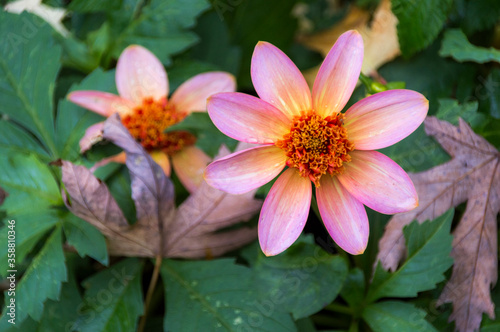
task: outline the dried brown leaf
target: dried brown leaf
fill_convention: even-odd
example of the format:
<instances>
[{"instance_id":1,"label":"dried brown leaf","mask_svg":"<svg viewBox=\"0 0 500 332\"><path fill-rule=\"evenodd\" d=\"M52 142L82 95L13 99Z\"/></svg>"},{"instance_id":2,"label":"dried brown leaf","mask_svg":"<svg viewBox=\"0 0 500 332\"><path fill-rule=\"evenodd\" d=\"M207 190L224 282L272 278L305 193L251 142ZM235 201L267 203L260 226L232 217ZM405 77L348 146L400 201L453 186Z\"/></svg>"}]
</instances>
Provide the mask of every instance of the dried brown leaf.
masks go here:
<instances>
[{"instance_id":1,"label":"dried brown leaf","mask_svg":"<svg viewBox=\"0 0 500 332\"><path fill-rule=\"evenodd\" d=\"M163 232L164 223L172 219L174 204L174 188L172 182L165 175L161 167L155 163L138 142L133 139L128 131L122 124L117 114L108 119L104 124L103 131L103 138L107 139L123 149L127 156L126 161L126 165L130 173L131 180L132 196L135 204L137 215L137 221L134 227L137 231L141 231L147 234L148 240L155 249L155 255L160 254L162 245L161 240Z\"/></svg>"},{"instance_id":2,"label":"dried brown leaf","mask_svg":"<svg viewBox=\"0 0 500 332\"><path fill-rule=\"evenodd\" d=\"M249 219L260 209L262 201L253 199L255 191L240 195L231 195L216 189L203 182L198 190L185 201L179 208L176 218L177 224L167 236L165 251L169 257L177 257L192 258L208 256L218 256L252 241L257 236L256 229L244 228L217 233L213 232ZM217 158L222 157L230 153L227 149L222 147Z\"/></svg>"},{"instance_id":3,"label":"dried brown leaf","mask_svg":"<svg viewBox=\"0 0 500 332\"><path fill-rule=\"evenodd\" d=\"M484 312L494 319L494 305L491 300L490 289L497 281L497 230L496 217L500 209L500 153L482 137L475 134L467 123L460 118L458 127L429 116L425 121L425 129L428 135L434 136L441 145L453 158L448 162L421 173L410 174L419 195L420 205L413 211L396 215L388 222L384 235L379 242L379 253L377 257L386 269L395 270L405 253L404 240L402 232L403 227L415 219L421 222L427 219L434 219L449 209L467 201L466 210L454 232L453 249L451 254L455 261L452 274L439 299L438 305L452 301L454 309L449 321L454 320L459 331L472 331L478 329Z\"/></svg>"},{"instance_id":4,"label":"dried brown leaf","mask_svg":"<svg viewBox=\"0 0 500 332\"><path fill-rule=\"evenodd\" d=\"M325 57L333 45L340 35L348 30L355 29L361 34L364 44L364 57L362 67L362 72L366 75L373 75L379 67L393 59L400 54L399 44L397 34L397 19L391 10L390 0L382 0L373 15L372 21L370 23L370 13L353 5L344 19L329 29L321 32L315 35L302 37L301 42L308 47L320 52ZM303 73L310 86L312 86L320 66L318 66Z\"/></svg>"},{"instance_id":5,"label":"dried brown leaf","mask_svg":"<svg viewBox=\"0 0 500 332\"><path fill-rule=\"evenodd\" d=\"M82 166L76 166L68 162L63 161L63 181L71 198L71 205L67 199L69 209L83 219L98 227L107 237L110 254L124 256L141 256L152 257L160 253L166 257L174 257L197 258L217 256L252 241L256 236L256 229L242 228L220 232L224 228L247 220L260 209L262 202L253 198L254 192L243 195L230 195L212 188L205 183L176 210L174 206L174 189L170 180L142 147L130 135L127 129L123 127L117 115L108 118L104 124L103 137L121 147L127 155L126 164L131 176L132 197L136 205L137 221L134 225L129 225L105 184L101 182L88 170ZM224 149L221 156L230 153Z\"/></svg>"},{"instance_id":6,"label":"dried brown leaf","mask_svg":"<svg viewBox=\"0 0 500 332\"><path fill-rule=\"evenodd\" d=\"M128 253L132 256L144 256L148 257L154 255L155 249L144 235L138 236L137 231L127 223L126 219L115 200L110 193L106 185L94 176L88 169L83 166L78 166L66 161L62 161L62 180L65 185L65 188L71 199L68 199L65 192L62 193L65 202L69 210L79 217L87 221L96 227L107 237L110 253L119 252L126 248Z\"/></svg>"}]
</instances>

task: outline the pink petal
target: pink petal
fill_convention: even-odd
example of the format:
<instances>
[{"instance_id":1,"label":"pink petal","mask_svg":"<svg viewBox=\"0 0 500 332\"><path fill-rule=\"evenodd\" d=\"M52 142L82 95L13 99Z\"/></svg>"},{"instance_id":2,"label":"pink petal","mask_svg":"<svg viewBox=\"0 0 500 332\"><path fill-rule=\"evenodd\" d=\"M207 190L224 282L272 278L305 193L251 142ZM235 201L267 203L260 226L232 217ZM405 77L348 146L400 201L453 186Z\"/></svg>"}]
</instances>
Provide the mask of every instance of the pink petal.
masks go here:
<instances>
[{"instance_id":1,"label":"pink petal","mask_svg":"<svg viewBox=\"0 0 500 332\"><path fill-rule=\"evenodd\" d=\"M271 44L266 42L259 42L256 46L252 57L251 66L251 76L254 87L261 99L269 103L288 114L290 119L304 111L309 111L312 107L310 90L302 74L292 61L280 50Z\"/></svg>"},{"instance_id":2,"label":"pink petal","mask_svg":"<svg viewBox=\"0 0 500 332\"><path fill-rule=\"evenodd\" d=\"M133 111L135 104L119 96L109 93L97 91L87 91L83 90L81 91L72 91L67 97L70 101L82 107L90 110L96 113L107 117L115 113L119 113L122 116Z\"/></svg>"},{"instance_id":3,"label":"pink petal","mask_svg":"<svg viewBox=\"0 0 500 332\"><path fill-rule=\"evenodd\" d=\"M221 132L237 140L254 144L272 144L278 139L282 139L284 135L290 131L292 123L284 113L261 99L241 93L222 93L210 97L208 101L208 112L213 122Z\"/></svg>"},{"instance_id":4,"label":"pink petal","mask_svg":"<svg viewBox=\"0 0 500 332\"><path fill-rule=\"evenodd\" d=\"M193 111L205 111L207 104L207 98L214 94L222 92L234 92L236 88L236 82L234 76L228 73L222 72L210 72L201 74L195 76L183 83L173 94L170 101L175 105L177 111L189 113Z\"/></svg>"},{"instance_id":5,"label":"pink petal","mask_svg":"<svg viewBox=\"0 0 500 332\"><path fill-rule=\"evenodd\" d=\"M126 153L122 152L118 154L107 158L105 158L94 164L90 169L91 172L95 172L96 169L100 167L104 166L112 162L123 164L125 164L126 160Z\"/></svg>"},{"instance_id":6,"label":"pink petal","mask_svg":"<svg viewBox=\"0 0 500 332\"><path fill-rule=\"evenodd\" d=\"M278 175L285 166L286 156L282 150L274 146L261 146L237 152L213 162L206 168L205 175L205 179L208 184L217 189L234 194L241 194L264 185Z\"/></svg>"},{"instance_id":7,"label":"pink petal","mask_svg":"<svg viewBox=\"0 0 500 332\"><path fill-rule=\"evenodd\" d=\"M324 60L319 70L313 86L313 105L316 112L320 115L324 117L340 112L346 104L351 96L358 80L361 69L364 49L361 35L356 30L351 30L346 32L339 37Z\"/></svg>"},{"instance_id":8,"label":"pink petal","mask_svg":"<svg viewBox=\"0 0 500 332\"><path fill-rule=\"evenodd\" d=\"M96 143L100 141L102 141L103 137L102 137L104 122L99 122L87 128L84 135L80 141L79 143L80 147L80 152L83 153L87 151Z\"/></svg>"},{"instance_id":9,"label":"pink petal","mask_svg":"<svg viewBox=\"0 0 500 332\"><path fill-rule=\"evenodd\" d=\"M351 195L339 182L337 178L325 174L321 179L320 185L316 190L316 195L318 203L318 208L326 228L333 239L342 249L351 254L355 255L362 254L366 248L369 234L369 224L367 215L363 204Z\"/></svg>"},{"instance_id":10,"label":"pink petal","mask_svg":"<svg viewBox=\"0 0 500 332\"><path fill-rule=\"evenodd\" d=\"M389 158L381 153L374 151L354 151L350 153L352 161L344 164L345 170L342 174L338 175L339 182L359 201L372 209L385 214L392 214L411 210L418 206L418 197L412 181L407 174L402 168Z\"/></svg>"},{"instance_id":11,"label":"pink petal","mask_svg":"<svg viewBox=\"0 0 500 332\"><path fill-rule=\"evenodd\" d=\"M389 90L372 95L359 101L347 110L345 114L345 125L348 131L349 140L354 143L355 148L359 150L371 150L383 148L391 145L406 137L419 127L426 117L428 109L428 100L421 94L417 92L409 90Z\"/></svg>"},{"instance_id":12,"label":"pink petal","mask_svg":"<svg viewBox=\"0 0 500 332\"><path fill-rule=\"evenodd\" d=\"M145 48L138 45L133 45L126 48L119 57L116 69L116 83L120 96L130 100L137 104L141 104L144 98L151 97L155 100L159 100L168 96L168 81L166 72L162 64L155 55Z\"/></svg>"},{"instance_id":13,"label":"pink petal","mask_svg":"<svg viewBox=\"0 0 500 332\"><path fill-rule=\"evenodd\" d=\"M171 172L171 168L169 158L164 152L160 151L151 151L149 153L153 160L163 169L164 173L168 176L170 176Z\"/></svg>"},{"instance_id":14,"label":"pink petal","mask_svg":"<svg viewBox=\"0 0 500 332\"><path fill-rule=\"evenodd\" d=\"M211 160L211 158L198 148L194 146L189 146L176 153L172 157L172 162L173 168L180 181L189 192L192 193L199 187L203 180L203 174L207 165Z\"/></svg>"},{"instance_id":15,"label":"pink petal","mask_svg":"<svg viewBox=\"0 0 500 332\"><path fill-rule=\"evenodd\" d=\"M298 237L303 229L308 217L312 193L310 180L299 175L297 169L288 169L276 180L264 202L259 219L258 230L259 241L262 250L266 256L271 256L279 254L288 248Z\"/></svg>"}]
</instances>

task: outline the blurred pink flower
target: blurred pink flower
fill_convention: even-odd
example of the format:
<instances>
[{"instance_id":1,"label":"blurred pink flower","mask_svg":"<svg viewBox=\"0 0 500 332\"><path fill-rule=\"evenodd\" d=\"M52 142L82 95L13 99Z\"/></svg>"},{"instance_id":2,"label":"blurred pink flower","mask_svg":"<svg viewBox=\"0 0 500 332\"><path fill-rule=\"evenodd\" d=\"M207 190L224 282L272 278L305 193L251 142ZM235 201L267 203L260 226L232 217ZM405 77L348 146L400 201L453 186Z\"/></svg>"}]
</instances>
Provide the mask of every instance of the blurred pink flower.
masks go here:
<instances>
[{"instance_id":1,"label":"blurred pink flower","mask_svg":"<svg viewBox=\"0 0 500 332\"><path fill-rule=\"evenodd\" d=\"M382 213L391 214L410 210L418 206L418 197L412 182L403 169L385 155L372 150L387 147L408 136L423 122L428 110L428 101L419 93L408 90L393 90L377 93L356 103L344 113L340 113L348 101L357 83L363 59L363 40L357 31L348 31L339 38L325 59L318 73L311 93L301 72L281 50L266 42L258 42L252 57L251 74L253 84L260 98L240 93L221 93L208 98L208 112L213 122L223 133L237 140L260 145L233 154L212 163L205 170L205 179L213 187L234 194L245 193L270 181L288 166L273 185L265 201L260 215L258 232L260 245L265 255L276 255L288 248L299 236L307 220L312 194L311 181L315 184L317 202L322 219L330 235L339 246L351 254L363 254L368 241L369 225L364 205Z\"/></svg>"},{"instance_id":2,"label":"blurred pink flower","mask_svg":"<svg viewBox=\"0 0 500 332\"><path fill-rule=\"evenodd\" d=\"M75 91L68 94L68 99L72 102L106 117L119 112L123 125L129 129L133 137L137 139L169 176L171 169L171 161L177 175L185 187L192 192L198 187L202 180L203 171L206 165L211 159L203 152L194 146L196 140L194 136L187 132L179 131L164 133L165 129L181 121L189 114L194 111L206 111L206 98L216 92L235 92L235 79L231 74L223 72L210 72L197 75L185 82L168 98L169 84L166 72L161 62L148 50L141 46L133 45L126 48L119 57L116 70L116 84L119 96L109 93L98 91ZM102 122L88 128L85 135L80 142L81 149L85 150L92 145L102 129ZM124 153L109 159L113 161L124 162L125 158Z\"/></svg>"}]
</instances>

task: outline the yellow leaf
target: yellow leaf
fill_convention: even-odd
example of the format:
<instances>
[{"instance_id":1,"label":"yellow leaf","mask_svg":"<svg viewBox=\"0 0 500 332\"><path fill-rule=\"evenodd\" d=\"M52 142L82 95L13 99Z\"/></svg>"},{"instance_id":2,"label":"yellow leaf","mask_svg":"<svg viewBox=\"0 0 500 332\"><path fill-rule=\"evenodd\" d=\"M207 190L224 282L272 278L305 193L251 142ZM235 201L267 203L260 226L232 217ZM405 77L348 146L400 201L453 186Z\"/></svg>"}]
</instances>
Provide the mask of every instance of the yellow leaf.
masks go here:
<instances>
[{"instance_id":1,"label":"yellow leaf","mask_svg":"<svg viewBox=\"0 0 500 332\"><path fill-rule=\"evenodd\" d=\"M391 11L390 0L382 0L373 15L373 18L370 22L370 13L357 7L353 6L347 15L342 21L328 29L317 34L301 38L301 42L306 46L321 53L325 57L339 36L346 31L354 29L361 33L364 43L364 58L362 68L362 73L366 75L374 75L379 67L397 57L400 53L396 27L397 25L397 19ZM312 86L320 66L305 71L304 75L309 85Z\"/></svg>"}]
</instances>

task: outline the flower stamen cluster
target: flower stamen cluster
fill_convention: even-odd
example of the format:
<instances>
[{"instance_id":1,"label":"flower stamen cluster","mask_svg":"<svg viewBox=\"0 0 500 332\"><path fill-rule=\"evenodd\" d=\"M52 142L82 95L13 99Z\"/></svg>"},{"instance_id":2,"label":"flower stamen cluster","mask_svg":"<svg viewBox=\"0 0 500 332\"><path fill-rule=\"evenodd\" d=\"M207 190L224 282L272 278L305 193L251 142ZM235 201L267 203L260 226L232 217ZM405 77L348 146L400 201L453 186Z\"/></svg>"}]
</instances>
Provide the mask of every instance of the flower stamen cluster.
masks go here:
<instances>
[{"instance_id":1,"label":"flower stamen cluster","mask_svg":"<svg viewBox=\"0 0 500 332\"><path fill-rule=\"evenodd\" d=\"M286 163L287 167L294 167L298 169L301 176L308 178L319 188L321 176L327 173L333 175L342 173L344 163L352 160L348 153L354 149L354 144L347 139L347 131L343 124L343 114L335 114L324 118L313 112L308 112L294 118L290 132L283 136L283 139L276 142L276 146L284 150L288 159Z\"/></svg>"},{"instance_id":2,"label":"flower stamen cluster","mask_svg":"<svg viewBox=\"0 0 500 332\"><path fill-rule=\"evenodd\" d=\"M132 113L125 116L122 121L123 125L127 128L135 139L139 141L144 148L149 151L159 149L168 154L171 155L180 150L184 147L195 143L196 139L192 134L182 131L177 131L165 133L165 129L181 121L186 117L186 113L177 112L174 105L168 104L166 98L156 101L151 98L145 98L141 105L134 108Z\"/></svg>"}]
</instances>

